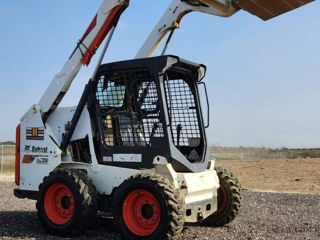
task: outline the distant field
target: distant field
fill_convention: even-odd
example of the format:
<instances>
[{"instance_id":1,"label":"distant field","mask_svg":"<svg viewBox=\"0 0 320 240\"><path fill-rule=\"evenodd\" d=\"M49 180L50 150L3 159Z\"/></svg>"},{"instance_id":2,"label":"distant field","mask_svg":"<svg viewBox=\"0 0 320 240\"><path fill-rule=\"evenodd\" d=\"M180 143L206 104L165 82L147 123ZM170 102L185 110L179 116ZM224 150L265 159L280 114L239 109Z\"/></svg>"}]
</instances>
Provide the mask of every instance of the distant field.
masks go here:
<instances>
[{"instance_id":1,"label":"distant field","mask_svg":"<svg viewBox=\"0 0 320 240\"><path fill-rule=\"evenodd\" d=\"M15 150L15 146L13 145L9 145L11 146L3 146L5 147L0 146L0 160L2 164L2 170L5 171L14 171ZM2 152L2 148L3 149L3 154Z\"/></svg>"},{"instance_id":2,"label":"distant field","mask_svg":"<svg viewBox=\"0 0 320 240\"><path fill-rule=\"evenodd\" d=\"M320 158L307 158L301 159L278 159L234 160L217 160L216 165L224 168L234 173L238 178L243 187L243 188L252 190L265 191L290 192L311 193L320 194Z\"/></svg>"},{"instance_id":3,"label":"distant field","mask_svg":"<svg viewBox=\"0 0 320 240\"><path fill-rule=\"evenodd\" d=\"M6 155L14 155L15 153L15 146L4 146L3 151L4 149L4 153L3 154ZM0 146L0 154L2 154L2 146L1 148Z\"/></svg>"},{"instance_id":4,"label":"distant field","mask_svg":"<svg viewBox=\"0 0 320 240\"><path fill-rule=\"evenodd\" d=\"M220 160L216 161L216 165L224 168L234 173L238 178L244 189L260 191L292 192L299 193L311 193L320 194L320 159L310 159L268 159L260 160L262 159L254 160ZM0 173L0 181L13 181L13 173ZM14 164L9 164L4 166L4 169L8 171L14 171Z\"/></svg>"},{"instance_id":5,"label":"distant field","mask_svg":"<svg viewBox=\"0 0 320 240\"><path fill-rule=\"evenodd\" d=\"M281 158L285 159L304 158L320 158L320 149L291 149L283 148L279 149L259 148L245 148L241 147L237 148L227 147L210 147L211 157L221 160L226 160L249 159L272 159Z\"/></svg>"},{"instance_id":6,"label":"distant field","mask_svg":"<svg viewBox=\"0 0 320 240\"><path fill-rule=\"evenodd\" d=\"M211 148L212 157L216 159L216 165L227 169L233 172L239 179L244 188L252 190L274 191L287 192L320 193L320 156L317 158L307 157L303 158L300 156L315 156L319 153L319 149L311 149L301 150L280 149L276 150L268 149L246 148ZM4 153L3 168L4 172L14 172L14 147L6 147Z\"/></svg>"},{"instance_id":7,"label":"distant field","mask_svg":"<svg viewBox=\"0 0 320 240\"><path fill-rule=\"evenodd\" d=\"M3 171L6 172L13 172L15 169L15 165L14 161L10 161L12 160L8 161L3 161L2 166Z\"/></svg>"},{"instance_id":8,"label":"distant field","mask_svg":"<svg viewBox=\"0 0 320 240\"><path fill-rule=\"evenodd\" d=\"M316 193L320 194L320 149L291 149L283 148L279 149L257 148L241 148L213 147L210 149L211 153L211 157L216 159L216 165L227 169L235 174L239 179L244 188L253 190L289 192L312 193Z\"/></svg>"}]
</instances>

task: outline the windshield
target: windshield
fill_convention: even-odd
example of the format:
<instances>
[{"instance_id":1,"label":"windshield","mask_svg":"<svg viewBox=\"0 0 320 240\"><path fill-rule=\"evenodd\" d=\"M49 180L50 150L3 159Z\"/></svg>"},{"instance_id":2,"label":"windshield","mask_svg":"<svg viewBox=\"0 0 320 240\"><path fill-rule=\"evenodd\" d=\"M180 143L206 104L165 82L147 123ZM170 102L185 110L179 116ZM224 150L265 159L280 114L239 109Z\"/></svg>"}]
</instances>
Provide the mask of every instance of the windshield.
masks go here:
<instances>
[{"instance_id":1,"label":"windshield","mask_svg":"<svg viewBox=\"0 0 320 240\"><path fill-rule=\"evenodd\" d=\"M105 77L101 76L98 83L96 95L97 98L101 107L111 107L118 108L123 106L124 99L125 93L125 86L123 85L115 84L115 82L113 82L109 81L105 82Z\"/></svg>"}]
</instances>

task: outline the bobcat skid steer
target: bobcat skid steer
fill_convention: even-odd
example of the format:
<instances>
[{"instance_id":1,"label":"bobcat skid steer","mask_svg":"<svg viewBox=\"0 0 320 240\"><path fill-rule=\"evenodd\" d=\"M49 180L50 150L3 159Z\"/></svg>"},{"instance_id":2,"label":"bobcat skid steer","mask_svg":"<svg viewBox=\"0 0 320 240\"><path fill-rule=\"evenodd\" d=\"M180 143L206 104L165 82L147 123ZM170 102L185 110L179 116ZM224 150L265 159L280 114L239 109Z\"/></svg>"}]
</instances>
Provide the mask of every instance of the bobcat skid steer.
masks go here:
<instances>
[{"instance_id":1,"label":"bobcat skid steer","mask_svg":"<svg viewBox=\"0 0 320 240\"><path fill-rule=\"evenodd\" d=\"M206 88L203 82L206 72L206 67L174 56L165 56L151 57L161 41L170 32L164 51L168 45L174 31L180 24L182 17L188 13L196 11L223 17L231 16L242 8L266 20L304 4L310 1L206 0L174 0L164 14L138 53L136 59L100 65L108 47L121 14L129 5L129 0L105 0L83 36L60 72L54 78L38 104L31 107L22 118L16 130L16 188L14 192L16 197L37 200L36 206L40 222L49 233L54 235L67 236L83 231L87 228L91 218L98 212L104 212L113 217L120 233L124 239L137 239L154 240L169 239L179 234L182 230L185 222L198 222L211 226L222 226L232 221L238 213L241 200L241 187L237 178L225 170L216 167L210 157L206 132L209 122L201 107L199 89L203 88L206 96ZM78 73L82 65L89 65L92 57L106 37L108 36L96 69L88 83L77 106L64 108L57 108ZM206 106L210 105L207 97Z\"/></svg>"}]
</instances>

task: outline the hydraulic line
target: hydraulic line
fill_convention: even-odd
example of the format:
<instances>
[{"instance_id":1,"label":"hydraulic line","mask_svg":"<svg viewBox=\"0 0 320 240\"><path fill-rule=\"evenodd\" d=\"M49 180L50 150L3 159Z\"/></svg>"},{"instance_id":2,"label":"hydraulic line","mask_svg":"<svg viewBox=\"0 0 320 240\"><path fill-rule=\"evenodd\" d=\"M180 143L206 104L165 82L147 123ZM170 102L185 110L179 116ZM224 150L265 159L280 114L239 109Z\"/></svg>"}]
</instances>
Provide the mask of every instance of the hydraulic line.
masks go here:
<instances>
[{"instance_id":1,"label":"hydraulic line","mask_svg":"<svg viewBox=\"0 0 320 240\"><path fill-rule=\"evenodd\" d=\"M110 31L110 32L106 41L106 43L104 47L97 63L96 67L94 71L91 79L94 80L95 80L96 75L99 68L102 62L108 48L112 39L113 35L115 31L116 26L117 25L113 26L111 30Z\"/></svg>"}]
</instances>

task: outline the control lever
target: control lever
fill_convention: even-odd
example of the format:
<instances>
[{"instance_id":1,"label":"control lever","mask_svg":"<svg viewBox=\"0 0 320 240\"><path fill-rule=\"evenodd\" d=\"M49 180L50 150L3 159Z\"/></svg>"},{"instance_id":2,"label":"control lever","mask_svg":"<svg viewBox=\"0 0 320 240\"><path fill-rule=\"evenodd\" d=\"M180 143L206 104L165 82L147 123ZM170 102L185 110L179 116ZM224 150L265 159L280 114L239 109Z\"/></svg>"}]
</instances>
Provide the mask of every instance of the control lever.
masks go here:
<instances>
[{"instance_id":1,"label":"control lever","mask_svg":"<svg viewBox=\"0 0 320 240\"><path fill-rule=\"evenodd\" d=\"M152 131L150 137L150 139L154 136L156 132L159 127L160 126L156 123L154 123L153 126Z\"/></svg>"},{"instance_id":2,"label":"control lever","mask_svg":"<svg viewBox=\"0 0 320 240\"><path fill-rule=\"evenodd\" d=\"M177 146L179 149L180 145L180 137L182 129L182 125L180 124L178 124L177 129Z\"/></svg>"}]
</instances>

